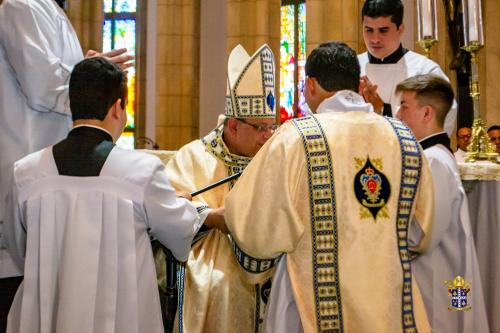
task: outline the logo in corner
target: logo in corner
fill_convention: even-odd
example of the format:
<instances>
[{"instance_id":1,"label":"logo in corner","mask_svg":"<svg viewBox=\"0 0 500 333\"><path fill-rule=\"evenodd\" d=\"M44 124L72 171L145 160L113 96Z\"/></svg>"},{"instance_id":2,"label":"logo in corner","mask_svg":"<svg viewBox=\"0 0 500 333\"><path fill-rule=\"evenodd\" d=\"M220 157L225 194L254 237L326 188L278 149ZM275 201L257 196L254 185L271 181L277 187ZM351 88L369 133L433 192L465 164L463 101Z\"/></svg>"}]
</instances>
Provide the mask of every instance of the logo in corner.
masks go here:
<instances>
[{"instance_id":1,"label":"logo in corner","mask_svg":"<svg viewBox=\"0 0 500 333\"><path fill-rule=\"evenodd\" d=\"M444 282L448 289L448 295L451 296L451 306L447 308L450 311L468 311L472 308L468 304L467 294L471 291L470 285L464 278L460 276L456 276L453 280L448 280Z\"/></svg>"}]
</instances>

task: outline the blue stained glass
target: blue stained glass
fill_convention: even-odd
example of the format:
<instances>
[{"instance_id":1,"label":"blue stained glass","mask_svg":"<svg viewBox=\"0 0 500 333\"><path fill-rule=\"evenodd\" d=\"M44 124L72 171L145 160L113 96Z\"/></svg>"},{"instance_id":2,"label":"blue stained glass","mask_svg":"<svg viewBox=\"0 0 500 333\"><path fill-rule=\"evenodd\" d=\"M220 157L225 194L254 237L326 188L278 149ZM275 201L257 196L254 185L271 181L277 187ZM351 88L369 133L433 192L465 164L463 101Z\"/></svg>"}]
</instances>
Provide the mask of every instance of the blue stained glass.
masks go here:
<instances>
[{"instance_id":1,"label":"blue stained glass","mask_svg":"<svg viewBox=\"0 0 500 333\"><path fill-rule=\"evenodd\" d=\"M111 13L112 9L112 0L104 0L104 12L107 13Z\"/></svg>"},{"instance_id":2,"label":"blue stained glass","mask_svg":"<svg viewBox=\"0 0 500 333\"><path fill-rule=\"evenodd\" d=\"M136 12L137 5L137 1L135 0L115 0L115 12Z\"/></svg>"},{"instance_id":3,"label":"blue stained glass","mask_svg":"<svg viewBox=\"0 0 500 333\"><path fill-rule=\"evenodd\" d=\"M106 20L104 21L103 30L103 52L107 52L111 50L112 40L111 25L112 27L111 20Z\"/></svg>"}]
</instances>

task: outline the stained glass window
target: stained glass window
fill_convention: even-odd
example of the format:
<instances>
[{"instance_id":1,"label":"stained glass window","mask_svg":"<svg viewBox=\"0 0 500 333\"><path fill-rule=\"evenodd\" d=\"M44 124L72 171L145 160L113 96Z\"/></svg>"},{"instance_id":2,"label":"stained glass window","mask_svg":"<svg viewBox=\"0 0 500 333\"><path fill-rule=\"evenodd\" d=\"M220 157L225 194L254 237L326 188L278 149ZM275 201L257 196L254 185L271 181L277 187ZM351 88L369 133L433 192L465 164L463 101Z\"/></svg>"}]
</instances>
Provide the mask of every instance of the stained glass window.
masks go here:
<instances>
[{"instance_id":1,"label":"stained glass window","mask_svg":"<svg viewBox=\"0 0 500 333\"><path fill-rule=\"evenodd\" d=\"M302 92L305 81L306 41L306 7L305 0L298 0L292 1L282 1L281 10L281 26L280 49L280 120L282 122L293 117L299 117L303 115L305 101Z\"/></svg>"},{"instance_id":2,"label":"stained glass window","mask_svg":"<svg viewBox=\"0 0 500 333\"><path fill-rule=\"evenodd\" d=\"M104 9L105 17L103 25L103 53L114 49L127 48L129 54L136 55L136 28L137 24L136 20L137 0L104 0ZM135 65L128 69L128 102L126 111L128 118L125 132L117 143L121 147L134 149L134 136L136 109L137 105L136 100L136 69Z\"/></svg>"}]
</instances>

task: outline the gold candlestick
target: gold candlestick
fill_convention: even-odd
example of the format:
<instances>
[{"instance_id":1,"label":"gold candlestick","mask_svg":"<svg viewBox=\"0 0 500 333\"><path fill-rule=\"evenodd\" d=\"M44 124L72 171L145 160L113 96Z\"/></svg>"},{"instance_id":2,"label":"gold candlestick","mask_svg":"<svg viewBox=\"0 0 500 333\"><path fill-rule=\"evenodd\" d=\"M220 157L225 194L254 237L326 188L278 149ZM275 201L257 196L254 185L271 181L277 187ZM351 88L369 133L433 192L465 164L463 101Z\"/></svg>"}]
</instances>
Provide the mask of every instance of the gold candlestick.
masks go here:
<instances>
[{"instance_id":1,"label":"gold candlestick","mask_svg":"<svg viewBox=\"0 0 500 333\"><path fill-rule=\"evenodd\" d=\"M418 45L422 48L424 49L426 57L430 59L430 51L433 45L437 44L437 40L431 37L425 37L422 39L417 41Z\"/></svg>"},{"instance_id":2,"label":"gold candlestick","mask_svg":"<svg viewBox=\"0 0 500 333\"><path fill-rule=\"evenodd\" d=\"M496 146L489 142L489 137L485 128L484 121L481 119L479 110L480 104L480 89L478 69L478 63L477 52L484 47L476 41L473 41L468 45L462 48L471 54L471 59L470 95L473 100L474 117L471 142L467 149L465 156L465 162L473 162L481 160L485 160L498 163L498 153L496 153Z\"/></svg>"}]
</instances>

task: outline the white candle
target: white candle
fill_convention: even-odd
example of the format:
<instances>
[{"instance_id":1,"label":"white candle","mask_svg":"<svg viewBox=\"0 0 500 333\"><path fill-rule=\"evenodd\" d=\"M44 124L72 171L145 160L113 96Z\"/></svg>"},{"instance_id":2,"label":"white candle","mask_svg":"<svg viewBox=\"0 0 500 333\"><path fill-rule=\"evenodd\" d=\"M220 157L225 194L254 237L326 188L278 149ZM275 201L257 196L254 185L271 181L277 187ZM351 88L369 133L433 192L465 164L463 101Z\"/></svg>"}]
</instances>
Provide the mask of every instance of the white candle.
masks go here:
<instances>
[{"instance_id":1,"label":"white candle","mask_svg":"<svg viewBox=\"0 0 500 333\"><path fill-rule=\"evenodd\" d=\"M468 26L469 38L469 42L478 41L478 30L479 26L478 9L478 5L477 0L468 0Z\"/></svg>"},{"instance_id":2,"label":"white candle","mask_svg":"<svg viewBox=\"0 0 500 333\"><path fill-rule=\"evenodd\" d=\"M433 0L421 0L422 10L422 36L423 38L428 37L433 37L433 8L431 1Z\"/></svg>"}]
</instances>

